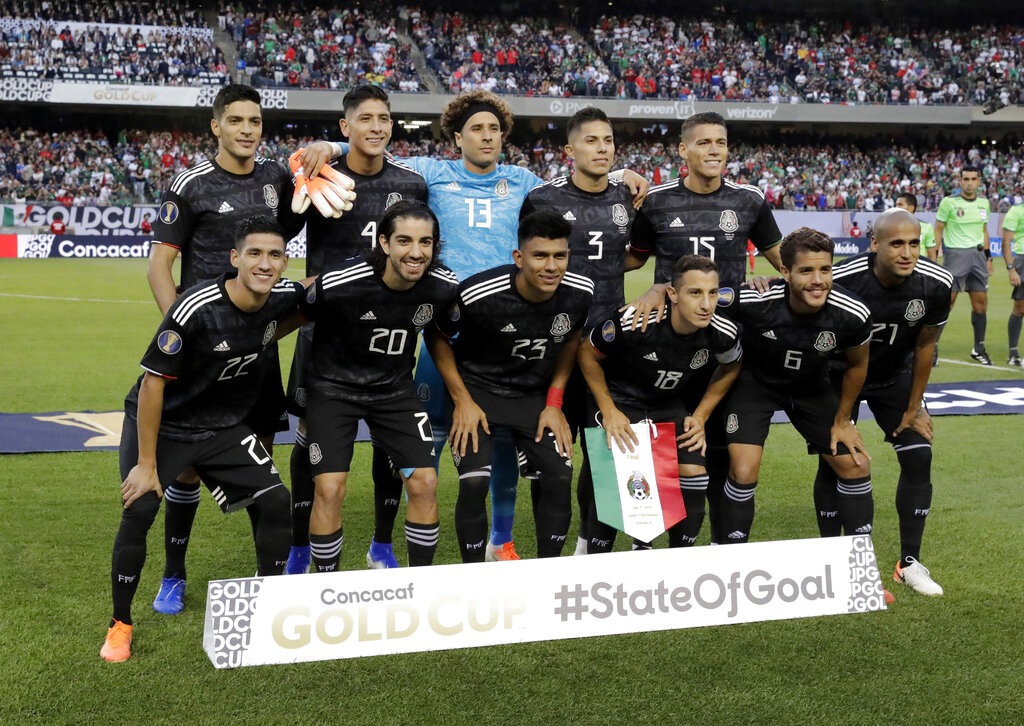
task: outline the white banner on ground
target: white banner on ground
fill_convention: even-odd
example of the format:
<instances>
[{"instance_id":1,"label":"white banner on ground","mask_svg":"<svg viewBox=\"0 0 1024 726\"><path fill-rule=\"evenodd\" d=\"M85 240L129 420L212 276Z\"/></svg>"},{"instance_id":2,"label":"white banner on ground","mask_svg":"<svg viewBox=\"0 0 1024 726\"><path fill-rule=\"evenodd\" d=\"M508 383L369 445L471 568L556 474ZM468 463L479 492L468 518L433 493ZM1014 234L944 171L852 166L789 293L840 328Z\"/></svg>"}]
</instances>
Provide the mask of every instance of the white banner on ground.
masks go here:
<instances>
[{"instance_id":1,"label":"white banner on ground","mask_svg":"<svg viewBox=\"0 0 1024 726\"><path fill-rule=\"evenodd\" d=\"M709 547L657 550L535 560L212 581L208 590L203 648L216 668L312 661L629 633L884 610L884 596L870 536L807 539Z\"/></svg>"}]
</instances>

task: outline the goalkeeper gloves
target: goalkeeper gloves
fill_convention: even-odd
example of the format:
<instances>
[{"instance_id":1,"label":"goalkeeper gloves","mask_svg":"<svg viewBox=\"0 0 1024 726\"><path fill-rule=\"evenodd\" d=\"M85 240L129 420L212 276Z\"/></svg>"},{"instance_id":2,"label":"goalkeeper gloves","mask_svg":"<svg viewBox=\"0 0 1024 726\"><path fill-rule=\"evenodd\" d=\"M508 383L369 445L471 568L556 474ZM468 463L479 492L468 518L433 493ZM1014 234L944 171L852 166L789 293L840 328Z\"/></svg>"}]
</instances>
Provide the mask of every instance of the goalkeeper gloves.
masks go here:
<instances>
[{"instance_id":1,"label":"goalkeeper gloves","mask_svg":"<svg viewBox=\"0 0 1024 726\"><path fill-rule=\"evenodd\" d=\"M315 177L309 178L305 175L300 159L304 149L299 149L289 159L289 165L294 177L295 191L292 200L292 211L299 214L305 212L312 203L323 217L340 217L344 212L352 209L352 203L356 197L353 180L328 165L323 165Z\"/></svg>"}]
</instances>

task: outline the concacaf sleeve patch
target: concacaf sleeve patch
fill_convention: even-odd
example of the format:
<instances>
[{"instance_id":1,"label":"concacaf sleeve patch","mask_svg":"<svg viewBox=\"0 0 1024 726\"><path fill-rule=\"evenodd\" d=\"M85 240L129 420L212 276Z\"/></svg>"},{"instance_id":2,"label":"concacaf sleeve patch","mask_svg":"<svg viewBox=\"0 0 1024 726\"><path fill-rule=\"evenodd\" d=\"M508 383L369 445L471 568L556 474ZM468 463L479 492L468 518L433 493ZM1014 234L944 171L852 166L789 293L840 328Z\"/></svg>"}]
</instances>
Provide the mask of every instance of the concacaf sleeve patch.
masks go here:
<instances>
[{"instance_id":1,"label":"concacaf sleeve patch","mask_svg":"<svg viewBox=\"0 0 1024 726\"><path fill-rule=\"evenodd\" d=\"M170 355L177 354L180 350L183 342L181 336L173 330L164 330L159 334L157 342L160 349L163 353Z\"/></svg>"},{"instance_id":2,"label":"concacaf sleeve patch","mask_svg":"<svg viewBox=\"0 0 1024 726\"><path fill-rule=\"evenodd\" d=\"M167 201L162 204L158 213L161 221L166 224L173 224L178 219L179 213L177 205L173 202Z\"/></svg>"},{"instance_id":3,"label":"concacaf sleeve patch","mask_svg":"<svg viewBox=\"0 0 1024 726\"><path fill-rule=\"evenodd\" d=\"M719 290L717 306L720 307L727 307L732 304L735 298L735 291L729 287L721 287Z\"/></svg>"},{"instance_id":4,"label":"concacaf sleeve patch","mask_svg":"<svg viewBox=\"0 0 1024 726\"><path fill-rule=\"evenodd\" d=\"M611 320L607 320L602 326L602 338L607 342L612 342L615 337L615 323Z\"/></svg>"}]
</instances>

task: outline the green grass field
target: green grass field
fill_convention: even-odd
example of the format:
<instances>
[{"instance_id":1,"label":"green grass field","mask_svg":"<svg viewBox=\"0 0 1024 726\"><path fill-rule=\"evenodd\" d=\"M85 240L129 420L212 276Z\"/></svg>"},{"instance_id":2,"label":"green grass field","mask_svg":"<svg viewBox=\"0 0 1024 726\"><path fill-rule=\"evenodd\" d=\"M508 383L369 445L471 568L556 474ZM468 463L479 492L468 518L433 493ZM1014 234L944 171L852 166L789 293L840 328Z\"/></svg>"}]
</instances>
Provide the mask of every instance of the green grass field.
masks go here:
<instances>
[{"instance_id":1,"label":"green grass field","mask_svg":"<svg viewBox=\"0 0 1024 726\"><path fill-rule=\"evenodd\" d=\"M107 664L97 657L109 615L109 556L120 512L116 453L0 456L0 724L172 724L253 722L267 724L657 724L675 722L709 724L1024 724L1024 680L1017 610L1024 601L1024 563L1018 543L1024 498L1017 467L1023 419L1013 415L936 418L935 496L922 557L947 592L943 598L925 598L887 579L899 553L894 498L895 457L872 422L861 427L873 458L876 505L875 545L886 582L898 599L888 612L216 672L200 649L206 580L250 575L255 563L246 516L223 517L209 500L201 505L189 557L190 589L182 616L158 616L149 609L162 564L160 521L150 537L150 559L137 597L135 655L125 664ZM139 261L0 260L0 412L119 409L159 319ZM790 426L776 426L766 450L754 540L816 537L810 490L815 464ZM359 446L346 505L345 567L359 567L372 530L368 447ZM450 459L441 472L442 537L438 562L457 562L452 515L456 486ZM989 349L997 366L1005 364L1006 281L997 273L991 294ZM966 362L970 345L967 300L963 300L942 340L942 358ZM1019 373L944 363L932 375L938 381L1020 378ZM516 536L521 554L531 554L532 526L528 497L521 497ZM274 457L286 478L289 447L279 447ZM647 285L642 271L630 278L631 293ZM292 343L281 346L286 370Z\"/></svg>"}]
</instances>

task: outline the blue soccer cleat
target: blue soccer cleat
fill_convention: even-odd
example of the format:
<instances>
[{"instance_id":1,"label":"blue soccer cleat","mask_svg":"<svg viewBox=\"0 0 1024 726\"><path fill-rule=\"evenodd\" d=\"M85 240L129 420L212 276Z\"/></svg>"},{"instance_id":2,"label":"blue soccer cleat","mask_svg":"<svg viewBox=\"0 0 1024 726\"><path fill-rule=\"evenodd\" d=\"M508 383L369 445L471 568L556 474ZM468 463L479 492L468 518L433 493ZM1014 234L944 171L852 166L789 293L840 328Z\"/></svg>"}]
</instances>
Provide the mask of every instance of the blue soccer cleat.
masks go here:
<instances>
[{"instance_id":1,"label":"blue soccer cleat","mask_svg":"<svg viewBox=\"0 0 1024 726\"><path fill-rule=\"evenodd\" d=\"M366 556L367 565L371 569L379 569L398 568L399 564L392 550L392 545L378 543L371 539L371 544Z\"/></svg>"},{"instance_id":2,"label":"blue soccer cleat","mask_svg":"<svg viewBox=\"0 0 1024 726\"><path fill-rule=\"evenodd\" d=\"M162 578L159 591L153 602L153 609L157 612L170 615L182 613L184 607L184 598L186 587L186 580L179 578Z\"/></svg>"},{"instance_id":3,"label":"blue soccer cleat","mask_svg":"<svg viewBox=\"0 0 1024 726\"><path fill-rule=\"evenodd\" d=\"M308 546L293 546L291 547L285 571L287 575L304 574L309 570L311 560L310 547Z\"/></svg>"}]
</instances>

